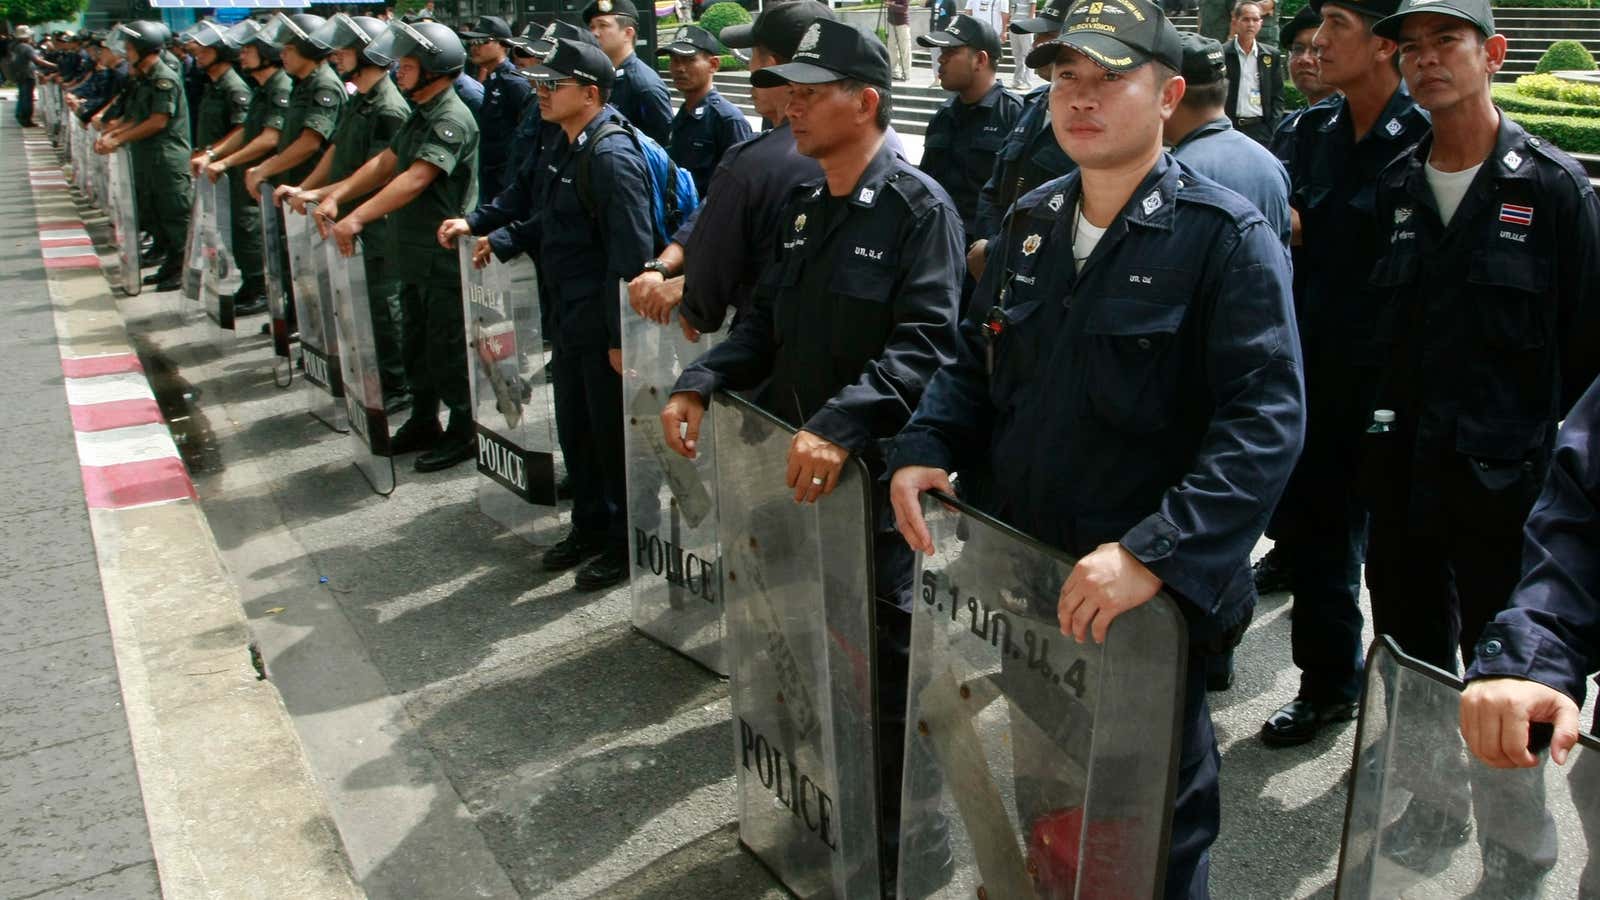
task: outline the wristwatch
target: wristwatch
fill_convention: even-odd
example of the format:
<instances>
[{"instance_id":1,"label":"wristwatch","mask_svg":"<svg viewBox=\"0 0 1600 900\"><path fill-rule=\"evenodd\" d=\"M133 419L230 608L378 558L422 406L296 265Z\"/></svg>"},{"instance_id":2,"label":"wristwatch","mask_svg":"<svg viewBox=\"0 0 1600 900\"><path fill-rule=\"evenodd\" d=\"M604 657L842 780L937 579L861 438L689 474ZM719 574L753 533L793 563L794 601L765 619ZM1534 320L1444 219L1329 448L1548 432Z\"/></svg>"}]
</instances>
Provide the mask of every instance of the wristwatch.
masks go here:
<instances>
[{"instance_id":1,"label":"wristwatch","mask_svg":"<svg viewBox=\"0 0 1600 900\"><path fill-rule=\"evenodd\" d=\"M653 258L644 263L643 268L646 271L654 271L666 278L671 276L667 263L658 258Z\"/></svg>"}]
</instances>

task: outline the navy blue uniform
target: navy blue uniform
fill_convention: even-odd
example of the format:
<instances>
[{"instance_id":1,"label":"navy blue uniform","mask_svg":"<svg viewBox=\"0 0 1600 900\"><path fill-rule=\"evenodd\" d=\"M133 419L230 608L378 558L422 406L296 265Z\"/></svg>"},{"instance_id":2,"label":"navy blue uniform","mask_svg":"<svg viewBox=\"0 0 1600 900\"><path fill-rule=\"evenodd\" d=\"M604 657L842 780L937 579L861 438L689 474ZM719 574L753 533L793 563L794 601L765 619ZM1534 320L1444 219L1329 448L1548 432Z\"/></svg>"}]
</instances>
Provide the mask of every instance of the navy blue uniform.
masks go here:
<instances>
[{"instance_id":1,"label":"navy blue uniform","mask_svg":"<svg viewBox=\"0 0 1600 900\"><path fill-rule=\"evenodd\" d=\"M1359 696L1362 653L1362 616L1357 605L1368 518L1355 490L1360 438L1369 423L1380 358L1374 339L1383 295L1367 283L1388 225L1376 219L1376 186L1384 168L1428 131L1427 117L1402 88L1396 90L1368 133L1357 140L1343 95L1307 109L1298 122L1290 155L1291 205L1300 212L1303 240L1296 257L1296 306L1305 365L1309 425L1305 449L1269 531L1288 557L1293 598L1292 656L1301 673L1300 699L1321 704L1353 701Z\"/></svg>"},{"instance_id":2,"label":"navy blue uniform","mask_svg":"<svg viewBox=\"0 0 1600 900\"><path fill-rule=\"evenodd\" d=\"M540 295L549 313L558 436L573 485L575 529L588 538L602 538L620 547L626 544L626 481L624 461L621 378L610 366L606 351L621 348L619 283L631 280L657 251L644 160L627 134L612 135L594 147L582 150L602 125L621 122L617 111L607 106L580 132L576 147L562 132L554 136L537 160L530 207L533 219L521 228L541 265ZM577 194L578 153L590 152L589 172L594 214Z\"/></svg>"},{"instance_id":3,"label":"navy blue uniform","mask_svg":"<svg viewBox=\"0 0 1600 900\"><path fill-rule=\"evenodd\" d=\"M977 228L979 194L993 171L1001 149L1022 113L1022 100L1007 91L997 81L980 100L971 104L964 103L959 96L952 96L937 109L927 127L920 167L946 189L960 214L968 242L984 236Z\"/></svg>"},{"instance_id":4,"label":"navy blue uniform","mask_svg":"<svg viewBox=\"0 0 1600 900\"><path fill-rule=\"evenodd\" d=\"M1282 164L1258 143L1234 128L1227 117L1220 117L1191 131L1172 148L1173 155L1201 174L1244 196L1261 212L1286 247L1291 240L1291 223L1288 198L1289 178Z\"/></svg>"},{"instance_id":5,"label":"navy blue uniform","mask_svg":"<svg viewBox=\"0 0 1600 900\"><path fill-rule=\"evenodd\" d=\"M476 117L484 101L484 93L483 86L475 79L462 71L453 82L453 89L457 96Z\"/></svg>"},{"instance_id":6,"label":"navy blue uniform","mask_svg":"<svg viewBox=\"0 0 1600 900\"><path fill-rule=\"evenodd\" d=\"M538 152L540 145L539 137L542 133L544 124L538 106L536 95L530 95L525 102L507 151L506 164L504 179L507 184L515 180L518 174Z\"/></svg>"},{"instance_id":7,"label":"navy blue uniform","mask_svg":"<svg viewBox=\"0 0 1600 900\"><path fill-rule=\"evenodd\" d=\"M86 123L98 112L109 104L122 90L128 78L128 68L125 61L112 68L98 68L80 85L71 91L84 99L77 112L81 121Z\"/></svg>"},{"instance_id":8,"label":"navy blue uniform","mask_svg":"<svg viewBox=\"0 0 1600 900\"><path fill-rule=\"evenodd\" d=\"M472 234L488 237L493 251L498 259L509 260L520 253L537 254L541 220L536 214L538 192L547 186L540 183L544 170L539 161L541 148L566 143L561 127L537 119L538 132L529 138L535 148L501 192L469 213L465 217Z\"/></svg>"},{"instance_id":9,"label":"navy blue uniform","mask_svg":"<svg viewBox=\"0 0 1600 900\"><path fill-rule=\"evenodd\" d=\"M971 239L993 238L1005 213L1019 198L1045 182L1071 172L1077 167L1057 142L1051 126L1048 84L1029 93L1024 101L1022 111L1004 142L987 181L980 192Z\"/></svg>"},{"instance_id":10,"label":"navy blue uniform","mask_svg":"<svg viewBox=\"0 0 1600 900\"><path fill-rule=\"evenodd\" d=\"M519 119L533 91L529 81L517 73L517 67L506 58L488 74L483 83L484 96L482 105L473 111L479 126L481 139L478 203L486 203L501 191L515 173L509 166L510 150Z\"/></svg>"},{"instance_id":11,"label":"navy blue uniform","mask_svg":"<svg viewBox=\"0 0 1600 900\"><path fill-rule=\"evenodd\" d=\"M1545 480L1558 423L1600 371L1600 257L1600 204L1580 164L1502 115L1497 140L1448 225L1444 225L1423 169L1433 144L1431 134L1387 169L1379 186L1377 220L1385 225L1379 243L1385 250L1371 276L1385 301L1377 335L1387 361L1375 406L1396 411L1393 431L1363 437L1363 494L1373 519L1366 571L1376 631L1394 637L1406 653L1451 672L1457 670L1457 650L1469 662L1481 629L1507 602L1521 573L1521 528Z\"/></svg>"},{"instance_id":12,"label":"navy blue uniform","mask_svg":"<svg viewBox=\"0 0 1600 900\"><path fill-rule=\"evenodd\" d=\"M752 131L742 112L713 88L701 102L692 108L686 103L671 120L667 148L675 164L692 175L699 197L707 195L712 176L724 155L731 147L750 138Z\"/></svg>"},{"instance_id":13,"label":"navy blue uniform","mask_svg":"<svg viewBox=\"0 0 1600 900\"><path fill-rule=\"evenodd\" d=\"M659 74L634 54L630 55L616 70L616 77L607 101L640 131L648 135L664 147L669 145L671 124L673 115L668 91Z\"/></svg>"},{"instance_id":14,"label":"navy blue uniform","mask_svg":"<svg viewBox=\"0 0 1600 900\"><path fill-rule=\"evenodd\" d=\"M1006 522L1075 556L1117 541L1163 581L1189 621L1191 643L1167 897L1205 897L1210 846L1219 828L1218 754L1205 698L1203 668L1206 655L1235 641L1256 603L1249 558L1300 449L1305 418L1287 253L1260 213L1239 197L1164 154L1076 273L1071 240L1082 182L1076 172L1048 183L1018 201L991 248L956 364L941 368L893 450L891 468L922 464L960 473L963 490L975 503Z\"/></svg>"}]
</instances>

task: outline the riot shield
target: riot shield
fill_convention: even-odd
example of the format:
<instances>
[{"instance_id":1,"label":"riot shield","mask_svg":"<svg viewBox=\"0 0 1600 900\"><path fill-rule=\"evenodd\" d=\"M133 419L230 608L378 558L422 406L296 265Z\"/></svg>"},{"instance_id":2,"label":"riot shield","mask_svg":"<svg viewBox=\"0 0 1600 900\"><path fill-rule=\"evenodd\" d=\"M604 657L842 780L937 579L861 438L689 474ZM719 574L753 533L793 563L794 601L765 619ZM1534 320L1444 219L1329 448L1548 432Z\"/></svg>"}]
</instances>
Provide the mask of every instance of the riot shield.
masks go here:
<instances>
[{"instance_id":1,"label":"riot shield","mask_svg":"<svg viewBox=\"0 0 1600 900\"><path fill-rule=\"evenodd\" d=\"M334 311L335 329L342 349L339 359L354 464L375 492L386 497L395 489L395 472L390 445L390 426L385 409L373 318L368 297L366 271L359 239L353 256L344 258L333 241L324 242Z\"/></svg>"},{"instance_id":2,"label":"riot shield","mask_svg":"<svg viewBox=\"0 0 1600 900\"><path fill-rule=\"evenodd\" d=\"M633 627L718 674L726 675L717 520L715 449L710 409L701 426L696 459L690 461L668 448L661 433L660 413L680 372L714 345L715 335L704 335L698 343L687 341L677 320L663 327L642 317L629 308L625 284L620 291L625 453L628 488L631 614Z\"/></svg>"},{"instance_id":3,"label":"riot shield","mask_svg":"<svg viewBox=\"0 0 1600 900\"><path fill-rule=\"evenodd\" d=\"M263 276L274 355L273 367L274 383L282 389L292 385L294 368L291 359L291 327L288 310L288 299L284 294L281 269L282 241L279 219L284 213L283 209L270 199L276 186L263 182L261 189L262 202L258 204L263 250ZM288 212L291 217L296 216L291 208Z\"/></svg>"},{"instance_id":4,"label":"riot shield","mask_svg":"<svg viewBox=\"0 0 1600 900\"><path fill-rule=\"evenodd\" d=\"M796 504L785 482L787 453L795 430L741 398L719 395L713 402L727 648L734 732L740 840L799 897L875 898L880 895L878 772L875 721L875 608L869 487L865 466L852 457L832 493L815 504Z\"/></svg>"},{"instance_id":5,"label":"riot shield","mask_svg":"<svg viewBox=\"0 0 1600 900\"><path fill-rule=\"evenodd\" d=\"M112 228L112 241L117 250L120 269L118 283L127 296L139 295L142 286L139 262L139 231L131 162L131 151L125 146L120 146L106 157L108 198L110 202L109 215Z\"/></svg>"},{"instance_id":6,"label":"riot shield","mask_svg":"<svg viewBox=\"0 0 1600 900\"><path fill-rule=\"evenodd\" d=\"M1160 897L1169 842L1187 651L1187 626L1174 602L1164 594L1116 619L1103 645L1077 643L1060 632L1056 602L1073 563L1064 555L950 498L926 496L923 505L937 555L919 556L918 595L913 614L898 876L901 898L1127 898Z\"/></svg>"},{"instance_id":7,"label":"riot shield","mask_svg":"<svg viewBox=\"0 0 1600 900\"><path fill-rule=\"evenodd\" d=\"M195 180L192 203L185 244L185 261L180 289L181 295L188 300L198 302L202 300L205 265L204 241L206 214L206 204L209 194L204 185L206 179L203 175Z\"/></svg>"},{"instance_id":8,"label":"riot shield","mask_svg":"<svg viewBox=\"0 0 1600 900\"><path fill-rule=\"evenodd\" d=\"M1543 753L1537 768L1504 770L1487 767L1468 753L1460 736L1459 702L1462 682L1450 674L1405 656L1390 637L1382 636L1371 646L1357 735L1336 892L1342 900L1403 897L1418 900L1437 898L1526 896L1600 898L1600 740L1583 734L1564 767L1551 764Z\"/></svg>"},{"instance_id":9,"label":"riot shield","mask_svg":"<svg viewBox=\"0 0 1600 900\"><path fill-rule=\"evenodd\" d=\"M471 257L476 238L464 236L458 240L468 369L478 452L478 499L481 512L528 542L552 542L558 538L559 517L556 493L556 441L553 393L546 375L536 268L525 255L508 262L493 260L483 269L474 268Z\"/></svg>"},{"instance_id":10,"label":"riot shield","mask_svg":"<svg viewBox=\"0 0 1600 900\"><path fill-rule=\"evenodd\" d=\"M234 295L238 290L242 280L231 250L231 230L232 214L230 189L225 177L213 183L208 177L198 179L197 189L205 191L208 195L204 205L205 215L202 240L205 263L202 279L201 293L207 314L219 328L230 331L235 329Z\"/></svg>"},{"instance_id":11,"label":"riot shield","mask_svg":"<svg viewBox=\"0 0 1600 900\"><path fill-rule=\"evenodd\" d=\"M90 135L91 149L90 153L91 171L91 186L96 206L109 213L113 207L110 185L110 156L92 152L92 146L93 140L98 133L91 131Z\"/></svg>"},{"instance_id":12,"label":"riot shield","mask_svg":"<svg viewBox=\"0 0 1600 900\"><path fill-rule=\"evenodd\" d=\"M336 329L333 325L332 303L327 254L323 239L313 221L314 203L303 216L288 210L284 220L296 320L299 330L300 357L307 386L305 393L310 414L332 430L343 432L348 428L343 400L342 374L339 370Z\"/></svg>"}]
</instances>

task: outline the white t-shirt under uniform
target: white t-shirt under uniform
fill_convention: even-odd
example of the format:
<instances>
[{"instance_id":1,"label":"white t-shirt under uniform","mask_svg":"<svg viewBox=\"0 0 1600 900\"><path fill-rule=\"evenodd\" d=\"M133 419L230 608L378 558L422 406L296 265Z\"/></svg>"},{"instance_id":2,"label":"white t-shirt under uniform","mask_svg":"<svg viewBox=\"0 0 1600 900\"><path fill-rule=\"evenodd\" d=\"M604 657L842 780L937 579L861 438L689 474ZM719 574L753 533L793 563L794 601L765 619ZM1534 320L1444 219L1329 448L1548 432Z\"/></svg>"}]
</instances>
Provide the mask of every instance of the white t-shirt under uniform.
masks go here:
<instances>
[{"instance_id":1,"label":"white t-shirt under uniform","mask_svg":"<svg viewBox=\"0 0 1600 900\"><path fill-rule=\"evenodd\" d=\"M1448 226L1477 173L1482 168L1482 163L1458 172L1444 172L1435 168L1430 161L1425 167L1426 180L1433 194L1440 213L1442 224Z\"/></svg>"}]
</instances>

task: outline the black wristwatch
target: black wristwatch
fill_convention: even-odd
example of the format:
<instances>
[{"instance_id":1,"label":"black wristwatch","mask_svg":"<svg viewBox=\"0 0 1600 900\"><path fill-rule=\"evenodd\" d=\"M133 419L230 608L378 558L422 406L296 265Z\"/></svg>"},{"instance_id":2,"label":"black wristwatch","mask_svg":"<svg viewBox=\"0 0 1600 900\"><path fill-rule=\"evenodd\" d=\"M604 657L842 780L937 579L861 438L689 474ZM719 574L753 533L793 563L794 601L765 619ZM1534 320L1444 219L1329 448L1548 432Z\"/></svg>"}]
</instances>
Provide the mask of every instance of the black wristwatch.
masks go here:
<instances>
[{"instance_id":1,"label":"black wristwatch","mask_svg":"<svg viewBox=\"0 0 1600 900\"><path fill-rule=\"evenodd\" d=\"M646 271L654 271L666 278L671 277L668 264L659 258L653 258L644 263L643 268Z\"/></svg>"}]
</instances>

